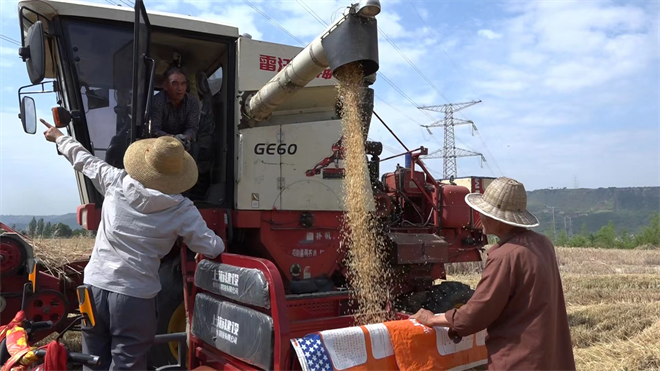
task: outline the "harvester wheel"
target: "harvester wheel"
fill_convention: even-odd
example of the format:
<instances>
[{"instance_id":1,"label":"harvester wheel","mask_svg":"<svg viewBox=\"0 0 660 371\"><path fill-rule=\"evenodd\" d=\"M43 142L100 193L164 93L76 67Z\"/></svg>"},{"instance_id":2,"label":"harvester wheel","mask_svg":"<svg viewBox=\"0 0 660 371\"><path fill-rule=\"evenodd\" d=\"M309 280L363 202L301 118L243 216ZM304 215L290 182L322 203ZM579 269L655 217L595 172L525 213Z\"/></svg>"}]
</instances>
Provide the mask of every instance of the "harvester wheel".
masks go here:
<instances>
[{"instance_id":1,"label":"harvester wheel","mask_svg":"<svg viewBox=\"0 0 660 371\"><path fill-rule=\"evenodd\" d=\"M12 275L18 272L20 268L24 267L27 261L29 253L28 250L29 247L18 237L12 234L7 234L0 236L0 275L5 276Z\"/></svg>"},{"instance_id":2,"label":"harvester wheel","mask_svg":"<svg viewBox=\"0 0 660 371\"><path fill-rule=\"evenodd\" d=\"M183 306L183 283L180 258L178 254L171 259L168 259L162 262L159 271L160 279L162 288L157 297L158 316L157 329L157 334L162 334L185 331L186 327L185 316L185 310ZM179 344L173 343L167 343L165 344L154 344L149 354L149 365L154 368L178 363L176 350Z\"/></svg>"},{"instance_id":3,"label":"harvester wheel","mask_svg":"<svg viewBox=\"0 0 660 371\"><path fill-rule=\"evenodd\" d=\"M53 329L57 329L60 324L65 320L66 320L69 313L68 308L68 302L66 297L61 292L53 290L39 290L38 292L34 293L27 298L24 309L27 318L33 321L53 321Z\"/></svg>"},{"instance_id":4,"label":"harvester wheel","mask_svg":"<svg viewBox=\"0 0 660 371\"><path fill-rule=\"evenodd\" d=\"M451 309L458 308L466 303L470 299L474 292L468 285L459 282L445 281L438 285L434 286L430 289L428 299L425 308L435 313L443 313Z\"/></svg>"}]
</instances>

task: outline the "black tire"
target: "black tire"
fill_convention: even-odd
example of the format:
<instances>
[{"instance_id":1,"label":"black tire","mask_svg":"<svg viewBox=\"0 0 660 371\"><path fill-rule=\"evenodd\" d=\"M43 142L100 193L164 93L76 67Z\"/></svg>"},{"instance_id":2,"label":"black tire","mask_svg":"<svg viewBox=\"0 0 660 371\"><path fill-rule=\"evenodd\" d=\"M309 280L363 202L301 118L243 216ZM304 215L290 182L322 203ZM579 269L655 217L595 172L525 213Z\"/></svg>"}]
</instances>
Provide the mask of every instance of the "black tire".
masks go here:
<instances>
[{"instance_id":1,"label":"black tire","mask_svg":"<svg viewBox=\"0 0 660 371\"><path fill-rule=\"evenodd\" d=\"M427 309L435 313L444 313L450 309L457 308L466 303L470 299L474 292L468 285L459 282L445 281L438 285L434 286L430 289L426 304L423 306Z\"/></svg>"},{"instance_id":2,"label":"black tire","mask_svg":"<svg viewBox=\"0 0 660 371\"><path fill-rule=\"evenodd\" d=\"M157 297L158 314L157 327L157 334L163 334L168 333L170 319L177 309L183 302L183 281L179 254L162 262L159 270L159 274L162 288ZM150 368L154 368L169 365L177 364L178 360L172 353L168 343L163 344L154 344L149 354L149 364Z\"/></svg>"}]
</instances>

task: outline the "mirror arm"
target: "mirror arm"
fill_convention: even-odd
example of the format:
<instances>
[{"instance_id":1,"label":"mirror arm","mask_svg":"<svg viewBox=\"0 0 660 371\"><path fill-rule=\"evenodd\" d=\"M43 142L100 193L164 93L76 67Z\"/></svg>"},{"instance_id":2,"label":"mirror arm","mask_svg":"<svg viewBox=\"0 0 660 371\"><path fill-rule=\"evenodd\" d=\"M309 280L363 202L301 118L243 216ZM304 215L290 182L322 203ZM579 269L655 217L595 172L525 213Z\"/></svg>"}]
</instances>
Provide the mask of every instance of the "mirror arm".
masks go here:
<instances>
[{"instance_id":1,"label":"mirror arm","mask_svg":"<svg viewBox=\"0 0 660 371\"><path fill-rule=\"evenodd\" d=\"M56 80L42 82L38 84L34 84L23 86L18 89L18 100L20 106L22 95L38 94L53 93L58 93L59 87ZM24 89L33 87L41 85L41 91L36 91L22 92ZM51 90L45 90L45 85L50 83L54 84Z\"/></svg>"}]
</instances>

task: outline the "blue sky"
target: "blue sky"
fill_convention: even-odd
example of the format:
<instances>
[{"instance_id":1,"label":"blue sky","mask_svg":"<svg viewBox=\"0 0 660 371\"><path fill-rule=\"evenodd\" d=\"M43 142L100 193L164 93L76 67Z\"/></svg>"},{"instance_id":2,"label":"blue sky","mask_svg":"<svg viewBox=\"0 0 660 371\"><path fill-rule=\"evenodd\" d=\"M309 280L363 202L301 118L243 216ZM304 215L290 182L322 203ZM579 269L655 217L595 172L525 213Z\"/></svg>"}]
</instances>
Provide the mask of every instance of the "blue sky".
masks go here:
<instances>
[{"instance_id":1,"label":"blue sky","mask_svg":"<svg viewBox=\"0 0 660 371\"><path fill-rule=\"evenodd\" d=\"M417 104L424 105L483 100L456 116L476 122L479 134L472 137L469 126L456 127L457 146L483 153L488 161L482 169L478 158L458 159L458 175L510 176L523 182L527 189L558 187L660 186L660 51L659 28L660 13L657 1L450 1L382 0L383 11L378 17L381 30L405 56L401 55L384 37L380 36L380 72ZM0 214L60 214L74 211L79 202L73 171L66 160L57 156L54 146L44 140L40 132L33 136L24 134L19 122L16 89L29 83L24 64L18 59L16 45L0 41ZM147 9L186 14L238 26L241 33L248 32L256 39L296 45L296 41L270 23L244 1L145 1ZM432 121L380 77L376 84L376 110L410 148L422 145L434 150L440 147L444 136L440 127L430 135L418 125ZM350 2L317 0L249 1L307 44L325 28L301 5L301 1L328 23L335 12ZM19 40L15 1L0 0L0 34ZM390 151L398 151L401 147L375 119L369 137L382 141ZM36 99L41 117L49 118L55 98L49 95ZM439 177L442 173L442 159L426 161ZM409 63L406 57L432 82L428 83ZM396 161L383 163L383 169L396 166Z\"/></svg>"}]
</instances>

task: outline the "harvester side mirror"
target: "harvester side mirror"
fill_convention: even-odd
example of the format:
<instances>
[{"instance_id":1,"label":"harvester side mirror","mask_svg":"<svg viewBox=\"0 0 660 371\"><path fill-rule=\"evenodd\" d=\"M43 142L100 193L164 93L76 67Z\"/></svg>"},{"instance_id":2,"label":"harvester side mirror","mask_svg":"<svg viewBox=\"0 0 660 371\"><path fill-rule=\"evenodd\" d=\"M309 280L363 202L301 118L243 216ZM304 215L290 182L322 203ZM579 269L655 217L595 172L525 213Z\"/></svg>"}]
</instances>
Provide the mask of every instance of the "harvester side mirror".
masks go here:
<instances>
[{"instance_id":1,"label":"harvester side mirror","mask_svg":"<svg viewBox=\"0 0 660 371\"><path fill-rule=\"evenodd\" d=\"M20 110L20 117L23 127L24 131L28 134L35 134L37 126L36 105L33 98L28 96L24 96L21 101Z\"/></svg>"},{"instance_id":2,"label":"harvester side mirror","mask_svg":"<svg viewBox=\"0 0 660 371\"><path fill-rule=\"evenodd\" d=\"M41 21L37 21L28 29L24 46L19 49L19 55L27 65L28 74L32 84L38 84L42 82L45 77L46 61L44 34L44 29Z\"/></svg>"},{"instance_id":3,"label":"harvester side mirror","mask_svg":"<svg viewBox=\"0 0 660 371\"><path fill-rule=\"evenodd\" d=\"M91 286L87 285L80 285L77 289L77 293L80 313L84 317L83 321L83 325L87 327L95 327L95 307L91 290Z\"/></svg>"}]
</instances>

